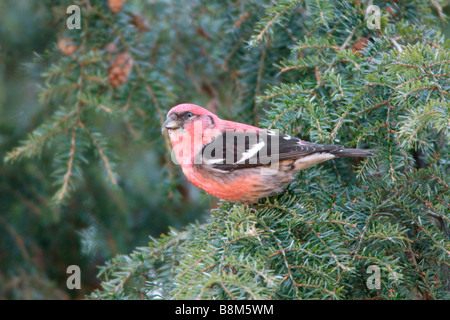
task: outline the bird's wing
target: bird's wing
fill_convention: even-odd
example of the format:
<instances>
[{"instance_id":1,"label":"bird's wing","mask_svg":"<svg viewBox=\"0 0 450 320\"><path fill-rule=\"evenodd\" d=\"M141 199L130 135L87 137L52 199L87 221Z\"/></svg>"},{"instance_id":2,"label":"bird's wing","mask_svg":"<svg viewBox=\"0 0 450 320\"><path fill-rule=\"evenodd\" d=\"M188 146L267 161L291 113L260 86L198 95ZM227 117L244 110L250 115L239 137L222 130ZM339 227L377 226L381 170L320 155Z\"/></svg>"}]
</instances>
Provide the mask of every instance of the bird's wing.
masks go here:
<instances>
[{"instance_id":1,"label":"bird's wing","mask_svg":"<svg viewBox=\"0 0 450 320\"><path fill-rule=\"evenodd\" d=\"M232 170L262 166L289 159L298 159L315 153L319 153L323 152L330 153L343 149L343 146L335 145L331 145L327 146L310 143L288 135L269 130L248 131L238 130L227 130L220 135L216 136L212 142L204 146L202 150L202 163L209 165L216 169L228 171Z\"/></svg>"}]
</instances>

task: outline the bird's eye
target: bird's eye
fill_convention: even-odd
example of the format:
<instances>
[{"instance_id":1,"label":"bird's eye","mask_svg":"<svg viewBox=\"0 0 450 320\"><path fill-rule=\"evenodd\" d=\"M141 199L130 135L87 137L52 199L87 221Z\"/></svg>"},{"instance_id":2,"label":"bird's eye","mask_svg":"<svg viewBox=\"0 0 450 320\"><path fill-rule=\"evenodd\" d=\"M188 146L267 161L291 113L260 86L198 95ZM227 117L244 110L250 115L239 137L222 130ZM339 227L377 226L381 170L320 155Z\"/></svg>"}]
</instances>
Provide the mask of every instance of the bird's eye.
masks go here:
<instances>
[{"instance_id":1,"label":"bird's eye","mask_svg":"<svg viewBox=\"0 0 450 320\"><path fill-rule=\"evenodd\" d=\"M188 119L189 118L193 117L193 114L190 112L186 112L185 115Z\"/></svg>"}]
</instances>

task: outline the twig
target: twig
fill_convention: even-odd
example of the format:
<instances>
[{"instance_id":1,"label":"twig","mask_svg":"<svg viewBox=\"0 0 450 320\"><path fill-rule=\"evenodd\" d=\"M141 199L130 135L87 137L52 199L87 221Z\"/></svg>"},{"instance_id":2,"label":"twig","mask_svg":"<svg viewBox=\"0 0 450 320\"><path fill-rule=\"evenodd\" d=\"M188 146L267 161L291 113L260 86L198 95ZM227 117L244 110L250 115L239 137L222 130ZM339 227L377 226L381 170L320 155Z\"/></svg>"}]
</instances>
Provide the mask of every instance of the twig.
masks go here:
<instances>
[{"instance_id":1,"label":"twig","mask_svg":"<svg viewBox=\"0 0 450 320\"><path fill-rule=\"evenodd\" d=\"M259 63L259 67L257 77L255 90L255 94L254 96L256 97L260 95L260 89L263 71L264 71L264 63L267 49L265 45L262 50L262 51ZM257 104L254 100L253 105L254 123L258 125L259 119L258 111Z\"/></svg>"},{"instance_id":2,"label":"twig","mask_svg":"<svg viewBox=\"0 0 450 320\"><path fill-rule=\"evenodd\" d=\"M434 6L437 11L438 15L440 19L440 20L444 22L445 20L443 13L443 9L442 8L439 4L438 1L434 0L430 0L431 4Z\"/></svg>"},{"instance_id":3,"label":"twig","mask_svg":"<svg viewBox=\"0 0 450 320\"><path fill-rule=\"evenodd\" d=\"M59 192L57 194L57 198L58 202L61 202L68 190L69 181L73 173L72 171L73 167L76 149L76 134L75 129L72 129L71 142L71 148L69 154L69 161L68 161L66 174L64 176L63 185Z\"/></svg>"},{"instance_id":4,"label":"twig","mask_svg":"<svg viewBox=\"0 0 450 320\"><path fill-rule=\"evenodd\" d=\"M104 164L111 181L113 184L117 185L117 181L111 168L110 162L98 140L92 133L89 129L87 129L83 123L79 120L78 119L77 123L90 137L93 143L94 143L98 150L100 156Z\"/></svg>"}]
</instances>

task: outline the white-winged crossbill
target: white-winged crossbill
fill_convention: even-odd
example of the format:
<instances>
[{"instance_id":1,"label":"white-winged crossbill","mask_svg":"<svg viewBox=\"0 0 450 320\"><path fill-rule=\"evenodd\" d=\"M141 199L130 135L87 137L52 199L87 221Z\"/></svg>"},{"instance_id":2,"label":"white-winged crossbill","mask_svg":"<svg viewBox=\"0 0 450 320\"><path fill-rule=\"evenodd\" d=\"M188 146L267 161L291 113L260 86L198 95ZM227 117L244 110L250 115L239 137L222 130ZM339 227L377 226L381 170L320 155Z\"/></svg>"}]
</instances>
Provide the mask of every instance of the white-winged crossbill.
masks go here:
<instances>
[{"instance_id":1,"label":"white-winged crossbill","mask_svg":"<svg viewBox=\"0 0 450 320\"><path fill-rule=\"evenodd\" d=\"M201 107L191 104L181 104L172 108L168 113L162 128L163 133L167 129L173 149L174 161L179 163L187 179L199 188L216 197L221 199L239 202L253 203L264 197L281 192L288 183L294 179L297 172L317 164L334 158L345 157L370 157L375 156L371 150L353 149L347 149L339 145L323 145L311 143L273 130L267 130L249 125L220 119L213 113Z\"/></svg>"}]
</instances>

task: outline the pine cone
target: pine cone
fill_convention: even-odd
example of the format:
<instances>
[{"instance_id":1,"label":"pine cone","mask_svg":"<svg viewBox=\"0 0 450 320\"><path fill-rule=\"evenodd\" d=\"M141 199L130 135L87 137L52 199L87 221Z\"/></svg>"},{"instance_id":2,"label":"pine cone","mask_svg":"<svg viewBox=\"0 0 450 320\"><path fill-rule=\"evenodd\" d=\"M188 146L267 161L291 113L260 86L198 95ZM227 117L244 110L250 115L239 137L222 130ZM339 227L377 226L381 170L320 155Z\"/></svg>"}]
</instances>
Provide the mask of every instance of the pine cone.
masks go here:
<instances>
[{"instance_id":1,"label":"pine cone","mask_svg":"<svg viewBox=\"0 0 450 320\"><path fill-rule=\"evenodd\" d=\"M244 14L240 16L240 20L243 21L247 20L250 15L249 12L245 12Z\"/></svg>"},{"instance_id":2,"label":"pine cone","mask_svg":"<svg viewBox=\"0 0 450 320\"><path fill-rule=\"evenodd\" d=\"M367 45L369 39L365 37L363 37L356 40L351 47L352 51L352 53L358 52L359 56L360 55L360 51L362 51Z\"/></svg>"},{"instance_id":3,"label":"pine cone","mask_svg":"<svg viewBox=\"0 0 450 320\"><path fill-rule=\"evenodd\" d=\"M121 85L127 81L133 66L133 61L129 54L127 52L119 54L116 58L112 63L109 69L108 78L110 85L115 88Z\"/></svg>"},{"instance_id":4,"label":"pine cone","mask_svg":"<svg viewBox=\"0 0 450 320\"><path fill-rule=\"evenodd\" d=\"M117 46L114 42L110 42L105 48L106 52L111 53L115 53L117 50Z\"/></svg>"},{"instance_id":5,"label":"pine cone","mask_svg":"<svg viewBox=\"0 0 450 320\"><path fill-rule=\"evenodd\" d=\"M315 67L314 74L315 72L315 77L318 84L321 80L322 74L322 71L317 67Z\"/></svg>"},{"instance_id":6,"label":"pine cone","mask_svg":"<svg viewBox=\"0 0 450 320\"><path fill-rule=\"evenodd\" d=\"M57 44L59 49L66 55L70 55L75 51L76 51L78 47L74 44L73 40L72 40L68 38L60 38Z\"/></svg>"},{"instance_id":7,"label":"pine cone","mask_svg":"<svg viewBox=\"0 0 450 320\"><path fill-rule=\"evenodd\" d=\"M150 26L148 22L145 18L144 16L134 13L132 13L131 16L131 23L141 32L150 30Z\"/></svg>"},{"instance_id":8,"label":"pine cone","mask_svg":"<svg viewBox=\"0 0 450 320\"><path fill-rule=\"evenodd\" d=\"M126 0L108 0L108 6L112 13L116 14L121 11L122 8L125 3Z\"/></svg>"}]
</instances>

